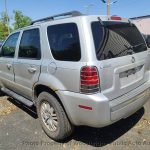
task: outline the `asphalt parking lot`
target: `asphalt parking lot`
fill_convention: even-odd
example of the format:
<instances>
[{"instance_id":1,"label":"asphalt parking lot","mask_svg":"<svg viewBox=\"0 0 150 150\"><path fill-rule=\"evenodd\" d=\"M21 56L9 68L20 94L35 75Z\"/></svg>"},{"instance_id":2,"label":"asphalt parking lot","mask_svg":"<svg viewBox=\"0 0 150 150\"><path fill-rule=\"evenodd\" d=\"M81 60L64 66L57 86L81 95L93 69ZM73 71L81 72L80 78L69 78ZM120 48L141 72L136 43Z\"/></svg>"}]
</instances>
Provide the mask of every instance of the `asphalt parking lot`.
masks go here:
<instances>
[{"instance_id":1,"label":"asphalt parking lot","mask_svg":"<svg viewBox=\"0 0 150 150\"><path fill-rule=\"evenodd\" d=\"M130 117L124 120L122 120L110 126L104 128L98 129L87 127L77 127L74 134L66 141L62 143L58 143L53 141L49 138L46 135L42 130L36 114L35 108L30 109L24 106L13 99L6 97L0 97L0 150L35 150L62 149L66 149L70 150L71 149L75 150L84 149L88 150L91 149L101 149L108 150L112 149L113 150L127 149L132 150L130 149L142 150L140 149L149 150L150 148L150 101L141 109L134 114Z\"/></svg>"}]
</instances>

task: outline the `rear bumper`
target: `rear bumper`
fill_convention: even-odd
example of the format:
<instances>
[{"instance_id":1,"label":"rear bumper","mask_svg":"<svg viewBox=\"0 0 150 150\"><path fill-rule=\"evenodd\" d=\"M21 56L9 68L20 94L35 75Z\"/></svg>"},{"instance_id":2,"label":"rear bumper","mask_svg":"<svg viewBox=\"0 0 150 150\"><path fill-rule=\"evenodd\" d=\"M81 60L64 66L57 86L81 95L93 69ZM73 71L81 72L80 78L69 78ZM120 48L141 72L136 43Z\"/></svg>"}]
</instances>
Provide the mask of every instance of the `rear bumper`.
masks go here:
<instances>
[{"instance_id":1,"label":"rear bumper","mask_svg":"<svg viewBox=\"0 0 150 150\"><path fill-rule=\"evenodd\" d=\"M111 101L101 93L96 94L92 95L88 95L77 93L65 91L58 91L57 93L59 96L63 104L67 114L70 120L73 124L78 126L80 125L84 125L94 127L103 127L111 124L121 119L126 118L134 113L144 105L148 100L150 96L150 82L146 82L146 83L126 94ZM79 105L85 106L92 109L88 109L80 108Z\"/></svg>"}]
</instances>

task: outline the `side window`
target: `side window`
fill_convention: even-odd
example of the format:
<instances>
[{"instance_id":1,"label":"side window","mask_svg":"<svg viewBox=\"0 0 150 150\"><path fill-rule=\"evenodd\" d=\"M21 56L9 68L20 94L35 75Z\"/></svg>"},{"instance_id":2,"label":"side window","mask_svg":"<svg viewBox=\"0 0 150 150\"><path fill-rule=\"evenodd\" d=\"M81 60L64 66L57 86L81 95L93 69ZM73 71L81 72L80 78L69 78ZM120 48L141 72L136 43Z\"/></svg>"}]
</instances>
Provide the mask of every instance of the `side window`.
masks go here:
<instances>
[{"instance_id":1,"label":"side window","mask_svg":"<svg viewBox=\"0 0 150 150\"><path fill-rule=\"evenodd\" d=\"M74 23L66 23L68 24L64 24L49 26L47 30L49 42L51 49L53 57L57 60L66 61L79 61L81 58L81 51L80 46L79 35L77 27L78 26Z\"/></svg>"},{"instance_id":2,"label":"side window","mask_svg":"<svg viewBox=\"0 0 150 150\"><path fill-rule=\"evenodd\" d=\"M3 57L8 57L13 58L15 54L15 51L18 39L19 35L19 31L18 33L15 33L11 35L10 36L6 41L3 46L2 48L1 55Z\"/></svg>"},{"instance_id":3,"label":"side window","mask_svg":"<svg viewBox=\"0 0 150 150\"><path fill-rule=\"evenodd\" d=\"M39 29L30 29L32 30L27 30L23 32L19 48L19 52L18 56L19 58L28 59L40 59L41 57L41 53L40 40L40 36Z\"/></svg>"}]
</instances>

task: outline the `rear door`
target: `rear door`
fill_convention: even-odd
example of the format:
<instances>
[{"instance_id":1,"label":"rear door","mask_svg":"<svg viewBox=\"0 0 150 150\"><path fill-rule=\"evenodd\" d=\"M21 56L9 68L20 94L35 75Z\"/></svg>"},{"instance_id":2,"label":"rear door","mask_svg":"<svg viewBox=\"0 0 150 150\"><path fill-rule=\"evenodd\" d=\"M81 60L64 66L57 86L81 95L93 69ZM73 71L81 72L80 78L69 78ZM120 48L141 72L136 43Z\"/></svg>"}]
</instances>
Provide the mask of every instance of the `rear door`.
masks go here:
<instances>
[{"instance_id":1,"label":"rear door","mask_svg":"<svg viewBox=\"0 0 150 150\"><path fill-rule=\"evenodd\" d=\"M19 36L19 32L17 33L13 33L15 34L10 35L4 44L1 49L0 64L0 78L1 82L3 85L3 86L12 90L13 90L14 84L14 63L13 65L14 61L15 53L17 45L17 43Z\"/></svg>"},{"instance_id":2,"label":"rear door","mask_svg":"<svg viewBox=\"0 0 150 150\"><path fill-rule=\"evenodd\" d=\"M39 28L31 28L33 29L25 30L23 31L22 36L19 47L18 56L14 63L15 80L16 86L15 85L15 90L18 94L22 95L27 98L30 99L32 98L32 89L33 85L37 82L40 74L41 62L41 47L40 36L40 32Z\"/></svg>"},{"instance_id":3,"label":"rear door","mask_svg":"<svg viewBox=\"0 0 150 150\"><path fill-rule=\"evenodd\" d=\"M132 90L143 84L147 81L149 77L148 70L150 64L149 61L149 53L146 46L145 42L142 36L136 27L132 24L120 22L114 22L108 21L110 22L104 22L104 23L103 27L100 22L93 22L92 25L92 30L96 52L97 59L99 60L98 67L99 65L99 70L101 85L101 89L104 94L111 100L124 94L127 93Z\"/></svg>"}]
</instances>

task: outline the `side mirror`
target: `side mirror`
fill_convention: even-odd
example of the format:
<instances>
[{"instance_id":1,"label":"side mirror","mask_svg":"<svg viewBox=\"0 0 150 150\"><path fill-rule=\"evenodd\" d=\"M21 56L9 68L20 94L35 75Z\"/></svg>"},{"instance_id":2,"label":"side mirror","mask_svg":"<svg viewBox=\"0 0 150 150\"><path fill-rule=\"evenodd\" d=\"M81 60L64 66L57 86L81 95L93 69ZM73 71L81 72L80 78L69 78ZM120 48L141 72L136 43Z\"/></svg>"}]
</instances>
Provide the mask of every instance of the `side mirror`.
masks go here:
<instances>
[{"instance_id":1,"label":"side mirror","mask_svg":"<svg viewBox=\"0 0 150 150\"><path fill-rule=\"evenodd\" d=\"M150 47L150 37L149 35L146 39L146 42L149 49Z\"/></svg>"}]
</instances>

